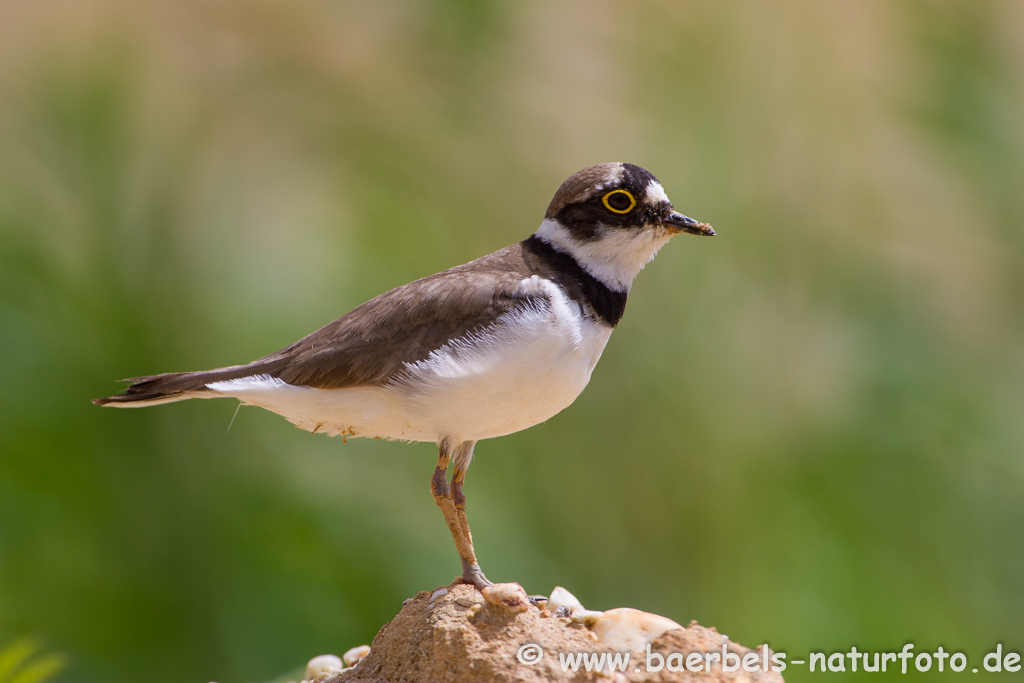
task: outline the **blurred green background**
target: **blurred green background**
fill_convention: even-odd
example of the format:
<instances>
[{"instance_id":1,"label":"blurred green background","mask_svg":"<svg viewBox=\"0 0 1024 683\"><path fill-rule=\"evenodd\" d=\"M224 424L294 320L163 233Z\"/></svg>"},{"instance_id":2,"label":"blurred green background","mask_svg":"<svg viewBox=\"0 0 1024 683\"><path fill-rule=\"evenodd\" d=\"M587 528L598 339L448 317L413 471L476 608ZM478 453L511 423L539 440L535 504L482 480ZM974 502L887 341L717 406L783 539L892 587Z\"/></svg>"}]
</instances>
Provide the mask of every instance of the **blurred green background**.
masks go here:
<instances>
[{"instance_id":1,"label":"blurred green background","mask_svg":"<svg viewBox=\"0 0 1024 683\"><path fill-rule=\"evenodd\" d=\"M1012 2L486 2L46 1L0 3L0 646L31 636L65 659L61 681L254 681L270 679L316 655L368 642L408 596L450 581L460 571L453 543L428 491L435 447L312 436L261 410L243 408L228 433L235 403L200 401L129 412L98 409L88 399L117 391L116 378L245 362L282 347L384 290L487 253L531 234L561 180L584 166L613 159L636 163L657 174L680 211L715 225L719 238L674 240L636 281L627 313L584 395L565 413L526 432L481 444L466 486L478 553L489 576L542 594L564 584L591 609L631 606L716 627L738 641L790 652L864 649L963 650L975 664L997 643L1024 650L1024 4ZM787 680L816 680L804 667L789 668ZM838 680L878 680L881 674L828 675Z\"/></svg>"}]
</instances>

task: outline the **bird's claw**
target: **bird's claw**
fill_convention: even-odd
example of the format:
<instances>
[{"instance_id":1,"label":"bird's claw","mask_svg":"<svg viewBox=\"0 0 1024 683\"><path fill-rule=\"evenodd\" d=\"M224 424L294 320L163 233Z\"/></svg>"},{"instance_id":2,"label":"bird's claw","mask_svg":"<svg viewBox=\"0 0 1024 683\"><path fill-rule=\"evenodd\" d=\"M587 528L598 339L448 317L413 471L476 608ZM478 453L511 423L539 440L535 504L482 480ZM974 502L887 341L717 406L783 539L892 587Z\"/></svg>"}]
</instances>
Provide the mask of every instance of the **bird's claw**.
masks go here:
<instances>
[{"instance_id":1,"label":"bird's claw","mask_svg":"<svg viewBox=\"0 0 1024 683\"><path fill-rule=\"evenodd\" d=\"M473 584L477 589L482 591L485 588L494 585L484 574L478 563L464 566L462 578L466 583Z\"/></svg>"}]
</instances>

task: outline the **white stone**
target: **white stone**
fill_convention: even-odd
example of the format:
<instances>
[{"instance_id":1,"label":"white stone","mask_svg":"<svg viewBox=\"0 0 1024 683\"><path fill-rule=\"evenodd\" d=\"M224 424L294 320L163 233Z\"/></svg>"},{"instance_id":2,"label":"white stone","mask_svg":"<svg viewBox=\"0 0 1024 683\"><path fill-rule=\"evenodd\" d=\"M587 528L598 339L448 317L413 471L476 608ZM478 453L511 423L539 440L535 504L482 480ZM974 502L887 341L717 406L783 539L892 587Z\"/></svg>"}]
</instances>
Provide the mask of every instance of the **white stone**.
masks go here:
<instances>
[{"instance_id":1,"label":"white stone","mask_svg":"<svg viewBox=\"0 0 1024 683\"><path fill-rule=\"evenodd\" d=\"M448 594L448 590L443 587L436 590L431 596L429 602L434 602L440 597L442 597Z\"/></svg>"},{"instance_id":2,"label":"white stone","mask_svg":"<svg viewBox=\"0 0 1024 683\"><path fill-rule=\"evenodd\" d=\"M481 592L488 604L505 607L515 613L524 611L531 607L525 590L518 583L499 583L484 588Z\"/></svg>"},{"instance_id":3,"label":"white stone","mask_svg":"<svg viewBox=\"0 0 1024 683\"><path fill-rule=\"evenodd\" d=\"M603 616L604 612L584 609L579 609L571 614L571 619L573 622L582 623L590 628Z\"/></svg>"},{"instance_id":4,"label":"white stone","mask_svg":"<svg viewBox=\"0 0 1024 683\"><path fill-rule=\"evenodd\" d=\"M305 680L310 680L314 679L319 675L342 670L345 666L340 658L335 655L326 654L312 658L308 663L303 678Z\"/></svg>"},{"instance_id":5,"label":"white stone","mask_svg":"<svg viewBox=\"0 0 1024 683\"><path fill-rule=\"evenodd\" d=\"M563 587L557 586L552 592L547 604L546 609L553 613L560 607L566 607L570 615L577 611L585 609L576 597Z\"/></svg>"},{"instance_id":6,"label":"white stone","mask_svg":"<svg viewBox=\"0 0 1024 683\"><path fill-rule=\"evenodd\" d=\"M619 608L605 611L591 628L601 643L615 650L633 652L642 650L654 640L670 630L683 628L682 626L668 618L630 608Z\"/></svg>"},{"instance_id":7,"label":"white stone","mask_svg":"<svg viewBox=\"0 0 1024 683\"><path fill-rule=\"evenodd\" d=\"M342 658L346 666L350 667L355 665L370 653L370 645L362 645L350 649L344 653Z\"/></svg>"}]
</instances>

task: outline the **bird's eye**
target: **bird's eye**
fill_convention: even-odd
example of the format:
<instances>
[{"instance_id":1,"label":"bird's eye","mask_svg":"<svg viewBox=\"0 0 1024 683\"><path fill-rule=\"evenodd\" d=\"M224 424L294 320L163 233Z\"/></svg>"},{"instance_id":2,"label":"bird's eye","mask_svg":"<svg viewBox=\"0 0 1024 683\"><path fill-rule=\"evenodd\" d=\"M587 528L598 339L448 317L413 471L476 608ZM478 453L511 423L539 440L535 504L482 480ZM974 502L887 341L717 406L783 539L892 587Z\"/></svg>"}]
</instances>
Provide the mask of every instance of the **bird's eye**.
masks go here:
<instances>
[{"instance_id":1,"label":"bird's eye","mask_svg":"<svg viewBox=\"0 0 1024 683\"><path fill-rule=\"evenodd\" d=\"M621 189L617 189L607 193L602 198L602 202L607 209L617 214L625 214L631 211L636 205L636 201L632 194L625 190Z\"/></svg>"}]
</instances>

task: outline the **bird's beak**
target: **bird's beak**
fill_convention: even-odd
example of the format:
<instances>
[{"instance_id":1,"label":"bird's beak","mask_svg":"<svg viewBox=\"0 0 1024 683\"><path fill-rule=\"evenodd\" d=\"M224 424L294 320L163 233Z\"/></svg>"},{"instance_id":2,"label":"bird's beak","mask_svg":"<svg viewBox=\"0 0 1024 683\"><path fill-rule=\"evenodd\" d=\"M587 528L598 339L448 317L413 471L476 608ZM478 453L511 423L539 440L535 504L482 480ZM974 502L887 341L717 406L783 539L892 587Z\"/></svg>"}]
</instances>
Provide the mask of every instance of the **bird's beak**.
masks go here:
<instances>
[{"instance_id":1,"label":"bird's beak","mask_svg":"<svg viewBox=\"0 0 1024 683\"><path fill-rule=\"evenodd\" d=\"M673 211L666 217L661 220L662 224L666 225L678 232L685 232L696 235L709 236L714 236L716 234L710 225L695 220L677 212Z\"/></svg>"}]
</instances>

